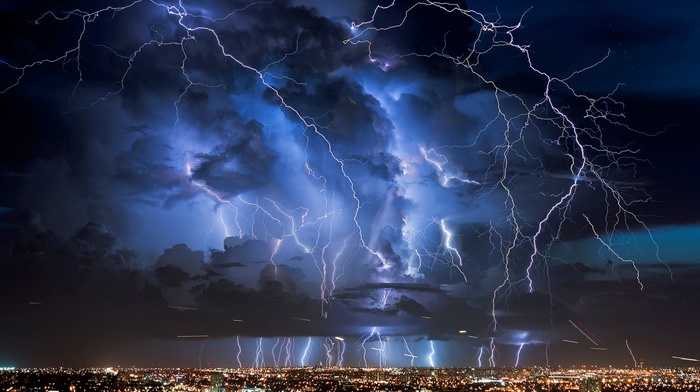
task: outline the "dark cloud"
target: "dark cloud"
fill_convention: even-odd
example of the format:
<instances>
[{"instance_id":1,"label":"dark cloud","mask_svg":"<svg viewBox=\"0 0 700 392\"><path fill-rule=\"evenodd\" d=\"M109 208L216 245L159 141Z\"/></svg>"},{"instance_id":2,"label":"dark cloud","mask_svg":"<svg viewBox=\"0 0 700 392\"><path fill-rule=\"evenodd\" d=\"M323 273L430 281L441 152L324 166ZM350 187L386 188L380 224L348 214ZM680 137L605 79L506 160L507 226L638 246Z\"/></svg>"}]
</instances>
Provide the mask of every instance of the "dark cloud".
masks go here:
<instances>
[{"instance_id":1,"label":"dark cloud","mask_svg":"<svg viewBox=\"0 0 700 392\"><path fill-rule=\"evenodd\" d=\"M156 262L156 266L162 267L171 265L187 272L192 275L196 275L202 272L204 260L204 253L201 251L194 251L190 249L184 244L176 244L172 248L166 249Z\"/></svg>"},{"instance_id":2,"label":"dark cloud","mask_svg":"<svg viewBox=\"0 0 700 392\"><path fill-rule=\"evenodd\" d=\"M214 250L211 257L213 267L219 267L228 263L240 263L244 265L262 260L269 260L271 256L269 245L262 241L254 239L245 238L239 239L235 237L230 237L225 240L223 252Z\"/></svg>"},{"instance_id":3,"label":"dark cloud","mask_svg":"<svg viewBox=\"0 0 700 392\"><path fill-rule=\"evenodd\" d=\"M290 295L295 295L297 290L297 283L303 280L306 276L302 270L298 268L291 267L287 265L267 265L262 270L259 282L260 288L265 287L271 284L279 284L282 291Z\"/></svg>"},{"instance_id":4,"label":"dark cloud","mask_svg":"<svg viewBox=\"0 0 700 392\"><path fill-rule=\"evenodd\" d=\"M164 266L158 267L154 270L155 277L160 284L167 287L175 287L189 280L191 276L181 268L172 264L169 264Z\"/></svg>"},{"instance_id":5,"label":"dark cloud","mask_svg":"<svg viewBox=\"0 0 700 392\"><path fill-rule=\"evenodd\" d=\"M411 315L418 317L427 316L430 314L424 306L419 303L415 300L404 295L400 298L398 302L394 304L394 306L398 312L405 312Z\"/></svg>"}]
</instances>

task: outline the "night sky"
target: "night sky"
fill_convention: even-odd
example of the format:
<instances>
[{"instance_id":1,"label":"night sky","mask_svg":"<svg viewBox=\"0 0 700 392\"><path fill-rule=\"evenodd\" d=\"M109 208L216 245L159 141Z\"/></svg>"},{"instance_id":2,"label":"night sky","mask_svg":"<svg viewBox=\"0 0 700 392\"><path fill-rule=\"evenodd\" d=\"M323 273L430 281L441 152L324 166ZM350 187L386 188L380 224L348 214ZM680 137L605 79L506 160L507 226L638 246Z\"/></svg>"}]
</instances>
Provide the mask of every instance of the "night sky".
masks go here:
<instances>
[{"instance_id":1,"label":"night sky","mask_svg":"<svg viewBox=\"0 0 700 392\"><path fill-rule=\"evenodd\" d=\"M697 76L700 4L696 1L498 1L442 2L338 0L72 1L19 1L0 5L0 107L3 111L0 150L0 366L298 366L302 365L439 366L614 365L682 366L698 364L672 357L700 358L700 186L696 116L700 101L700 80Z\"/></svg>"}]
</instances>

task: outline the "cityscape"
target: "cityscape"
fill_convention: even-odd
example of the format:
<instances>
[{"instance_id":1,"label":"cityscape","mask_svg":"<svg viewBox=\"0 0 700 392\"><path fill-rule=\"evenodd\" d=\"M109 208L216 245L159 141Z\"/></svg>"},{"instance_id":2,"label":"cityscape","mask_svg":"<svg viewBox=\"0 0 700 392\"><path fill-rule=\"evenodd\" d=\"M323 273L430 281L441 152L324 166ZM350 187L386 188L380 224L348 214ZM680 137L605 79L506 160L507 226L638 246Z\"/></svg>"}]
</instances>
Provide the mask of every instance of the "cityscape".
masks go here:
<instances>
[{"instance_id":1,"label":"cityscape","mask_svg":"<svg viewBox=\"0 0 700 392\"><path fill-rule=\"evenodd\" d=\"M4 391L58 391L62 392L101 391L187 391L212 392L239 391L243 392L348 391L414 391L418 392L441 391L574 392L617 392L648 391L653 392L676 391L688 392L700 390L700 368L684 368L599 368L595 367L571 369L551 368L358 368L320 366L293 368L126 368L86 368L82 369L46 368L0 368L0 388Z\"/></svg>"}]
</instances>

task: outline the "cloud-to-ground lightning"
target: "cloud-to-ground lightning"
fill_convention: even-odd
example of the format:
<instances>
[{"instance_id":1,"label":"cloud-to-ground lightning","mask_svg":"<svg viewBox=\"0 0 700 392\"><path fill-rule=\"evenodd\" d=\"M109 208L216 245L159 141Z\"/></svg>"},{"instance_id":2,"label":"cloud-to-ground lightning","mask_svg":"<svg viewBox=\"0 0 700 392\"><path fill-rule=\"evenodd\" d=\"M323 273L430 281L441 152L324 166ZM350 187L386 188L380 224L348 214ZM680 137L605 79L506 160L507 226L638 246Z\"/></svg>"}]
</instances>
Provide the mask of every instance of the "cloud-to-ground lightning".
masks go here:
<instances>
[{"instance_id":1,"label":"cloud-to-ground lightning","mask_svg":"<svg viewBox=\"0 0 700 392\"><path fill-rule=\"evenodd\" d=\"M326 361L324 366L329 367L333 365L333 353L335 345L336 344L334 339L332 338L327 337L326 339L325 337L323 344L325 351Z\"/></svg>"},{"instance_id":2,"label":"cloud-to-ground lightning","mask_svg":"<svg viewBox=\"0 0 700 392\"><path fill-rule=\"evenodd\" d=\"M382 368L382 367L386 366L387 357L386 348L386 342L382 336L379 332L377 327L373 327L371 331L367 333L360 337L358 341L358 346L357 350L362 353L360 361L362 367L367 367L368 365L367 350L366 345L369 339L375 336L377 340L379 347L370 347L371 350L377 351L378 355L378 367Z\"/></svg>"},{"instance_id":3,"label":"cloud-to-ground lightning","mask_svg":"<svg viewBox=\"0 0 700 392\"><path fill-rule=\"evenodd\" d=\"M633 361L635 369L636 368L639 366L636 359L629 344L628 339L625 339L625 344Z\"/></svg>"},{"instance_id":4,"label":"cloud-to-ground lightning","mask_svg":"<svg viewBox=\"0 0 700 392\"><path fill-rule=\"evenodd\" d=\"M435 364L434 357L436 353L434 345L434 342L431 340L429 341L430 351L427 357L428 361L430 367L435 367Z\"/></svg>"},{"instance_id":5,"label":"cloud-to-ground lightning","mask_svg":"<svg viewBox=\"0 0 700 392\"><path fill-rule=\"evenodd\" d=\"M377 333L377 328L373 327L371 331L361 337L358 341L359 346L357 350L362 352L361 358L361 362L360 362L363 367L368 367L367 355L367 351L366 344L369 339Z\"/></svg>"},{"instance_id":6,"label":"cloud-to-ground lightning","mask_svg":"<svg viewBox=\"0 0 700 392\"><path fill-rule=\"evenodd\" d=\"M344 360L346 347L345 339L342 337L337 336L333 338L338 341L337 348L336 356L337 360L336 361L336 366L341 367L343 367Z\"/></svg>"},{"instance_id":7,"label":"cloud-to-ground lightning","mask_svg":"<svg viewBox=\"0 0 700 392\"><path fill-rule=\"evenodd\" d=\"M378 347L371 347L371 350L377 351L378 355L378 368L382 368L386 360L386 355L384 351L384 345L380 339L380 346Z\"/></svg>"},{"instance_id":8,"label":"cloud-to-ground lightning","mask_svg":"<svg viewBox=\"0 0 700 392\"><path fill-rule=\"evenodd\" d=\"M410 366L413 367L414 365L414 360L418 357L414 355L410 349L407 341L405 337L403 338L405 349L404 357L405 356L406 356L410 358Z\"/></svg>"},{"instance_id":9,"label":"cloud-to-ground lightning","mask_svg":"<svg viewBox=\"0 0 700 392\"><path fill-rule=\"evenodd\" d=\"M201 370L202 366L202 355L204 347L206 342L203 342L200 349L198 359L199 367Z\"/></svg>"},{"instance_id":10,"label":"cloud-to-ground lightning","mask_svg":"<svg viewBox=\"0 0 700 392\"><path fill-rule=\"evenodd\" d=\"M337 366L342 367L344 366L344 359L345 355L346 345L344 341L340 341L338 346L337 361Z\"/></svg>"},{"instance_id":11,"label":"cloud-to-ground lightning","mask_svg":"<svg viewBox=\"0 0 700 392\"><path fill-rule=\"evenodd\" d=\"M254 366L256 368L261 368L266 366L264 359L263 344L263 339L261 336L256 342L256 348Z\"/></svg>"},{"instance_id":12,"label":"cloud-to-ground lightning","mask_svg":"<svg viewBox=\"0 0 700 392\"><path fill-rule=\"evenodd\" d=\"M294 346L294 342L293 338L289 337L288 337L284 346L285 348L285 352L286 352L284 365L285 367L289 367L293 366L294 361L293 352Z\"/></svg>"},{"instance_id":13,"label":"cloud-to-ground lightning","mask_svg":"<svg viewBox=\"0 0 700 392\"><path fill-rule=\"evenodd\" d=\"M519 365L521 352L525 344L526 343L521 343L518 348L517 352L516 353L516 357L514 367L518 367Z\"/></svg>"},{"instance_id":14,"label":"cloud-to-ground lightning","mask_svg":"<svg viewBox=\"0 0 700 392\"><path fill-rule=\"evenodd\" d=\"M236 357L237 364L239 369L243 367L242 364L241 359L242 349L240 341L240 338L237 334L236 339L236 344L237 348Z\"/></svg>"},{"instance_id":15,"label":"cloud-to-ground lightning","mask_svg":"<svg viewBox=\"0 0 700 392\"><path fill-rule=\"evenodd\" d=\"M311 337L308 337L303 353L300 360L301 364L302 367L307 366L307 362L310 354L311 344L312 346L312 341Z\"/></svg>"},{"instance_id":16,"label":"cloud-to-ground lightning","mask_svg":"<svg viewBox=\"0 0 700 392\"><path fill-rule=\"evenodd\" d=\"M387 341L376 331L377 339L378 344L379 342L379 347L372 347L372 349L378 352L378 367L382 368L387 366L388 355L387 350Z\"/></svg>"},{"instance_id":17,"label":"cloud-to-ground lightning","mask_svg":"<svg viewBox=\"0 0 700 392\"><path fill-rule=\"evenodd\" d=\"M273 363L275 368L279 367L280 355L281 355L282 347L280 344L281 337L277 337L277 338L274 345L272 346L271 351L271 355L273 359ZM277 348L279 345L280 349L278 351Z\"/></svg>"}]
</instances>

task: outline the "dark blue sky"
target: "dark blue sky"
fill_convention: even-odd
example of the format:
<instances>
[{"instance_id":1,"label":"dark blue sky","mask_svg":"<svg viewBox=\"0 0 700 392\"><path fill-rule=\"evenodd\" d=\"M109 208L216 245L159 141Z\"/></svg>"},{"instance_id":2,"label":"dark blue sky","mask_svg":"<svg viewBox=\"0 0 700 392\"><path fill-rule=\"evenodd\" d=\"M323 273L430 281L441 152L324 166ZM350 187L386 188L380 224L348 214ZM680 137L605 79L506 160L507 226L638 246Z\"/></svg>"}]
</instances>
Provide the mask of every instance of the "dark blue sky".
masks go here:
<instances>
[{"instance_id":1,"label":"dark blue sky","mask_svg":"<svg viewBox=\"0 0 700 392\"><path fill-rule=\"evenodd\" d=\"M338 364L344 346L343 365L399 365L426 366L602 365L631 366L642 357L651 366L686 365L672 356L695 358L700 347L693 336L700 307L699 222L695 111L698 103L696 2L574 2L514 1L454 3L399 1L384 4L303 0L176 3L114 1L110 6L77 0L70 5L25 0L0 7L0 102L5 112L0 152L0 310L0 366L70 365L254 365L256 348L262 350L266 365Z\"/></svg>"}]
</instances>

